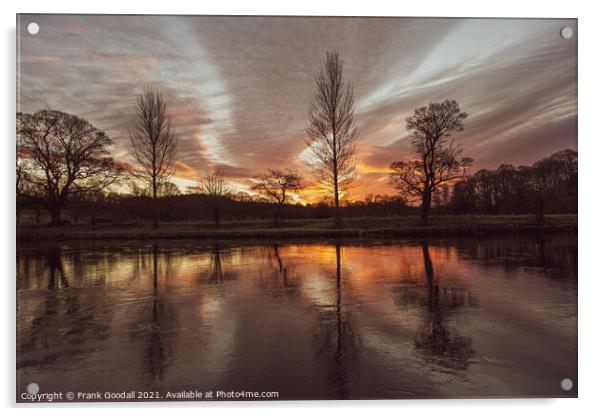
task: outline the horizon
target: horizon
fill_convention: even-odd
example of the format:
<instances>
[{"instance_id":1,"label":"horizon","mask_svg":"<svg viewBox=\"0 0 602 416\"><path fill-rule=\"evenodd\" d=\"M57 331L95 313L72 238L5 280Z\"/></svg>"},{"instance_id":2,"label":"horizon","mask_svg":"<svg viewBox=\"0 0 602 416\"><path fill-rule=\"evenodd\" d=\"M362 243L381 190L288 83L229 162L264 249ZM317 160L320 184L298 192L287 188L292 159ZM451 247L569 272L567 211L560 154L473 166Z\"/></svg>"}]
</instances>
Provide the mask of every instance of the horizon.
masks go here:
<instances>
[{"instance_id":1,"label":"horizon","mask_svg":"<svg viewBox=\"0 0 602 416\"><path fill-rule=\"evenodd\" d=\"M80 16L23 14L21 20L33 15L40 26L40 35L30 36L23 25L19 25L18 111L30 113L46 108L77 114L108 134L114 141L112 155L118 162L134 164L127 151L128 127L135 114L135 101L143 86L151 83L165 93L178 141L178 158L173 182L182 190L194 185L195 178L220 166L239 188L249 191L254 177L270 168L299 170L306 179L311 179L310 169L304 162L307 113L314 91L314 74L319 70L327 50L337 49L345 63L344 76L354 87L358 130L358 176L350 200L360 200L369 194L396 194L386 183L390 162L411 158L410 139L404 121L418 107L449 98L457 100L462 110L468 113L464 131L453 136L476 161L470 173L483 169L494 169L502 163L526 166L561 149L577 149L577 85L575 39L566 40L557 35L561 26L576 26L573 19L476 19L312 17L141 16ZM316 191L302 191L301 200L315 203Z\"/></svg>"}]
</instances>

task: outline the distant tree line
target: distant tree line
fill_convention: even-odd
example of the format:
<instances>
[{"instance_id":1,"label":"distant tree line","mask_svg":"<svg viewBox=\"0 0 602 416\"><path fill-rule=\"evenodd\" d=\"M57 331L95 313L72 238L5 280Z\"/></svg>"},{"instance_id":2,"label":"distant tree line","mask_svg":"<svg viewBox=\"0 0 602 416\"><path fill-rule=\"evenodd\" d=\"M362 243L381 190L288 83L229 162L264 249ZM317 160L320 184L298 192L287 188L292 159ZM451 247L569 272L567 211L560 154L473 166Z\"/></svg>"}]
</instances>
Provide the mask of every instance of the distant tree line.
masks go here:
<instances>
[{"instance_id":1,"label":"distant tree line","mask_svg":"<svg viewBox=\"0 0 602 416\"><path fill-rule=\"evenodd\" d=\"M577 213L577 189L578 176L577 163L577 151L567 149L555 153L550 156L540 160L530 166L517 166L502 164L495 170L480 170L474 174L454 184L448 208L451 213L503 214L535 214L538 220L543 220L545 213Z\"/></svg>"},{"instance_id":2,"label":"distant tree line","mask_svg":"<svg viewBox=\"0 0 602 416\"><path fill-rule=\"evenodd\" d=\"M458 182L443 185L434 192L432 199L432 210L435 215L464 214L499 215L514 214L531 215L540 220L547 214L577 213L577 152L567 149L553 154L529 166L515 166L503 164L496 170L480 170ZM169 182L163 185L156 203L156 213L158 221L204 221L215 226L224 221L272 221L325 219L334 217L334 207L330 201L305 205L279 202L262 194L252 195L246 192L230 192L222 196L201 191L183 195L176 186ZM133 223L152 221L154 213L153 198L146 192L132 192L128 194L90 192L72 194L67 202L67 219L74 223L89 223L93 227L102 222ZM421 204L412 204L402 195L369 194L364 199L341 204L340 211L343 217L377 217L422 215ZM45 209L37 200L18 196L19 212L25 210L38 217L38 222L43 222ZM216 223L215 206L219 206L219 221Z\"/></svg>"},{"instance_id":3,"label":"distant tree line","mask_svg":"<svg viewBox=\"0 0 602 416\"><path fill-rule=\"evenodd\" d=\"M86 199L74 196L69 199L64 215L64 220L76 224L88 224L93 228L100 224L108 223L132 226L152 221L155 211L159 222L180 221L199 221L206 222L207 226L218 227L225 221L263 221L278 222L278 226L289 220L318 220L334 218L334 208L331 202L323 202L305 205L288 203L280 204L261 196L255 196L245 193L238 193L225 197L217 197L202 193L160 195L155 202L149 195L122 194L110 192L101 194L95 199ZM362 201L344 202L340 208L343 217L381 217L413 215L419 213L419 208L405 205L400 198L387 195L376 195L371 202ZM20 202L19 211L22 216L26 211L31 217L30 222L44 224L47 218L43 207L30 200L24 200L18 197ZM220 218L217 224L213 208L219 203ZM278 216L276 221L275 214L278 210Z\"/></svg>"}]
</instances>

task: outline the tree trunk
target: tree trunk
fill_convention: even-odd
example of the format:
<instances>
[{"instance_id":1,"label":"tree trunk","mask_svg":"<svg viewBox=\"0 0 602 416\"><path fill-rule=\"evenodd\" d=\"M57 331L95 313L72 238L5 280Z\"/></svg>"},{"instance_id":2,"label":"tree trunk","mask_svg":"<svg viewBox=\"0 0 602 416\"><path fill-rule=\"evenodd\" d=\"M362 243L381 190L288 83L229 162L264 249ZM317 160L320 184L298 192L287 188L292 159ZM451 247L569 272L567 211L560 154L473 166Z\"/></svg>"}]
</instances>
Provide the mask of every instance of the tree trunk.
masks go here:
<instances>
[{"instance_id":1,"label":"tree trunk","mask_svg":"<svg viewBox=\"0 0 602 416\"><path fill-rule=\"evenodd\" d=\"M61 224L61 210L60 206L55 206L50 209L51 220L50 224L54 226L60 226Z\"/></svg>"},{"instance_id":2,"label":"tree trunk","mask_svg":"<svg viewBox=\"0 0 602 416\"><path fill-rule=\"evenodd\" d=\"M220 225L221 215L220 208L217 204L219 203L216 201L214 201L214 205L215 204L213 209L214 219L214 224L217 229Z\"/></svg>"},{"instance_id":3,"label":"tree trunk","mask_svg":"<svg viewBox=\"0 0 602 416\"><path fill-rule=\"evenodd\" d=\"M341 219L339 201L339 197L338 180L335 179L334 188L334 197L335 201L334 202L335 224L335 228L340 229L338 228L342 228L342 223Z\"/></svg>"},{"instance_id":4,"label":"tree trunk","mask_svg":"<svg viewBox=\"0 0 602 416\"><path fill-rule=\"evenodd\" d=\"M153 197L152 204L152 213L153 229L157 229L159 225L158 224L158 216L157 195L157 180L155 175L153 175L152 182L152 193L153 191L152 199Z\"/></svg>"},{"instance_id":5,"label":"tree trunk","mask_svg":"<svg viewBox=\"0 0 602 416\"><path fill-rule=\"evenodd\" d=\"M421 220L421 225L428 225L429 223L428 219L429 215L430 208L431 202L431 194L430 190L425 190L422 196Z\"/></svg>"},{"instance_id":6,"label":"tree trunk","mask_svg":"<svg viewBox=\"0 0 602 416\"><path fill-rule=\"evenodd\" d=\"M96 212L93 208L91 215L91 226L93 230L96 230L97 228L97 219Z\"/></svg>"},{"instance_id":7,"label":"tree trunk","mask_svg":"<svg viewBox=\"0 0 602 416\"><path fill-rule=\"evenodd\" d=\"M278 227L279 226L280 208L280 204L278 204L274 212L274 224L273 222L274 227Z\"/></svg>"},{"instance_id":8,"label":"tree trunk","mask_svg":"<svg viewBox=\"0 0 602 416\"><path fill-rule=\"evenodd\" d=\"M544 222L545 212L544 213L545 207L545 202L541 196L536 198L536 218L537 222L542 223Z\"/></svg>"}]
</instances>

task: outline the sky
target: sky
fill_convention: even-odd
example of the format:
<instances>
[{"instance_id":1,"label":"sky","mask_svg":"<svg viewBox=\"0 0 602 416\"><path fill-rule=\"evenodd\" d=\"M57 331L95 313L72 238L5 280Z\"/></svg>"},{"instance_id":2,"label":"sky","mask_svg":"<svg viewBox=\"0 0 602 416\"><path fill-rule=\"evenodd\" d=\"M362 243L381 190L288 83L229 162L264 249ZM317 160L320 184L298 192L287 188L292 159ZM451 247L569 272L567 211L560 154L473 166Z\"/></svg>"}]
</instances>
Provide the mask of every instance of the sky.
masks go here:
<instances>
[{"instance_id":1,"label":"sky","mask_svg":"<svg viewBox=\"0 0 602 416\"><path fill-rule=\"evenodd\" d=\"M18 111L31 112L49 108L79 115L107 133L114 141L112 152L117 161L134 164L127 150L128 132L136 114L135 99L147 84L163 90L179 142L174 182L184 190L195 183L196 178L219 166L240 191L252 187L253 178L271 168L298 170L311 182L311 169L306 165L307 149L304 140L309 108L314 91L314 77L329 50L337 50L344 62L344 77L354 86L356 119L358 130L358 176L348 198L361 200L368 194L395 194L387 184L387 170L392 161L411 159L410 135L404 123L417 107L451 98L468 114L464 131L453 136L475 160L473 171L497 168L501 163L530 164L560 149L577 149L577 29L575 20L537 19L378 18L185 16L20 15L18 29ZM36 36L27 33L26 25L34 20L41 28ZM559 33L567 25L576 33L571 39L563 39ZM319 197L306 192L302 199L308 201Z\"/></svg>"}]
</instances>

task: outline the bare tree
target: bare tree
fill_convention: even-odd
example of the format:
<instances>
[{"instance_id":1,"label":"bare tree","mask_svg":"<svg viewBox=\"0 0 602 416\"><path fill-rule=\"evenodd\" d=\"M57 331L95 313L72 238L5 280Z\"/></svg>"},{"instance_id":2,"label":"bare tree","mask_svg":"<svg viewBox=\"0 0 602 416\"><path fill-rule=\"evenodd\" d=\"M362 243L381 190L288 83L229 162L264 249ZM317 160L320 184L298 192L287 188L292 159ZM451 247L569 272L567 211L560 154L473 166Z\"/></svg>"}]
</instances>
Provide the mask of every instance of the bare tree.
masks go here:
<instances>
[{"instance_id":1,"label":"bare tree","mask_svg":"<svg viewBox=\"0 0 602 416\"><path fill-rule=\"evenodd\" d=\"M175 170L174 165L176 154L177 140L171 127L171 118L167 113L167 105L163 94L152 87L146 87L138 97L136 118L134 126L130 133L130 153L141 169L133 173L147 184L148 184L153 202L153 228L158 228L158 215L157 200L162 185L170 179Z\"/></svg>"},{"instance_id":2,"label":"bare tree","mask_svg":"<svg viewBox=\"0 0 602 416\"><path fill-rule=\"evenodd\" d=\"M27 174L24 170L23 165L17 151L16 156L16 215L16 222L17 226L20 224L21 214L24 207L24 195L27 195L26 191L26 176Z\"/></svg>"},{"instance_id":3,"label":"bare tree","mask_svg":"<svg viewBox=\"0 0 602 416\"><path fill-rule=\"evenodd\" d=\"M89 218L89 222L92 229L96 230L99 220L99 215L102 211L106 210L109 201L106 194L102 192L94 191L89 191L79 196L80 198L80 203L87 214Z\"/></svg>"},{"instance_id":4,"label":"bare tree","mask_svg":"<svg viewBox=\"0 0 602 416\"><path fill-rule=\"evenodd\" d=\"M278 170L269 169L268 174L262 175L258 177L259 182L251 189L258 191L267 197L268 200L275 203L276 207L274 211L274 225L277 226L281 215L281 207L289 200L290 196L289 192L296 191L300 189L302 185L302 180L300 175L291 171L285 172Z\"/></svg>"},{"instance_id":5,"label":"bare tree","mask_svg":"<svg viewBox=\"0 0 602 416\"><path fill-rule=\"evenodd\" d=\"M534 204L536 219L540 222L544 221L545 208L551 201L558 192L558 189L563 180L563 164L561 160L552 157L548 157L538 161L528 170L531 180L531 186L534 193Z\"/></svg>"},{"instance_id":6,"label":"bare tree","mask_svg":"<svg viewBox=\"0 0 602 416\"><path fill-rule=\"evenodd\" d=\"M577 152L570 149L565 149L537 161L531 166L515 166L508 164L501 164L496 170L487 170L483 169L455 184L449 207L455 212L464 213L472 212L482 214L524 214L533 212L539 222L544 221L544 213L573 213L577 211L577 202L578 194L577 183L578 173Z\"/></svg>"},{"instance_id":7,"label":"bare tree","mask_svg":"<svg viewBox=\"0 0 602 416\"><path fill-rule=\"evenodd\" d=\"M354 119L354 97L352 85L343 79L343 63L337 52L327 52L325 61L321 70L315 75L316 90L309 114L309 123L306 142L312 153L315 161L314 165L319 183L326 187L334 198L335 227L342 227L340 208L340 200L341 196L354 180L356 171L356 142L358 134Z\"/></svg>"},{"instance_id":8,"label":"bare tree","mask_svg":"<svg viewBox=\"0 0 602 416\"><path fill-rule=\"evenodd\" d=\"M463 150L461 146L447 138L454 132L463 130L463 122L467 116L466 112L461 112L457 101L448 99L441 103L432 103L427 107L421 107L415 110L414 115L406 119L407 129L412 132L412 144L415 159L408 161L398 161L392 163L389 184L406 196L420 197L422 203L421 216L421 222L427 226L432 196L443 185L450 184L464 177L468 168L472 165L473 159L469 157L462 157Z\"/></svg>"},{"instance_id":9,"label":"bare tree","mask_svg":"<svg viewBox=\"0 0 602 416\"><path fill-rule=\"evenodd\" d=\"M158 197L171 197L181 195L182 193L180 189L177 185L172 182L168 181L164 181L158 185L157 194ZM152 197L152 189L141 185L138 180L132 180L125 183L129 187L129 191L132 196L141 197Z\"/></svg>"},{"instance_id":10,"label":"bare tree","mask_svg":"<svg viewBox=\"0 0 602 416\"><path fill-rule=\"evenodd\" d=\"M217 166L212 172L202 177L198 181L198 187L202 192L210 197L211 207L213 215L214 223L216 227L220 225L223 212L223 202L232 196L233 192L232 184L227 180L222 169Z\"/></svg>"},{"instance_id":11,"label":"bare tree","mask_svg":"<svg viewBox=\"0 0 602 416\"><path fill-rule=\"evenodd\" d=\"M19 182L16 191L29 198L38 200L50 212L52 225L60 225L62 212L70 195L95 191L101 191L116 181L120 170L109 155L109 151L112 141L104 132L96 128L87 121L76 116L58 111L42 110L33 114L17 113L17 153L20 159L17 161Z\"/></svg>"},{"instance_id":12,"label":"bare tree","mask_svg":"<svg viewBox=\"0 0 602 416\"><path fill-rule=\"evenodd\" d=\"M177 185L171 182L168 181L161 184L158 194L163 197L172 197L176 196L181 195L181 191Z\"/></svg>"}]
</instances>

